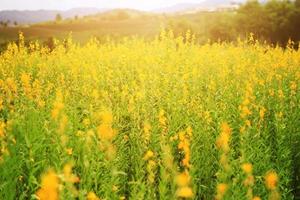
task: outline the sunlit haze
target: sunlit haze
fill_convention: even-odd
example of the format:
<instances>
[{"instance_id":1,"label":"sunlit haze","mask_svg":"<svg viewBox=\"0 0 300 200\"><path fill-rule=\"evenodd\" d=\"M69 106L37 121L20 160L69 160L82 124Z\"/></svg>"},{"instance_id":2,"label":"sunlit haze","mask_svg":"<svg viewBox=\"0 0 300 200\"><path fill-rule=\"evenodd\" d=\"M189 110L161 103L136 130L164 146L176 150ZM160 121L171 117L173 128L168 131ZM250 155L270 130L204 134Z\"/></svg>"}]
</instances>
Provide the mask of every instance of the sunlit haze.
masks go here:
<instances>
[{"instance_id":1,"label":"sunlit haze","mask_svg":"<svg viewBox=\"0 0 300 200\"><path fill-rule=\"evenodd\" d=\"M152 1L146 0L88 0L1 0L0 6L0 10L26 10L49 9L54 9L63 10L80 7L85 7L108 8L131 8L145 10L150 10L163 7L169 6L180 3L198 3L204 0L188 0L190 1L182 0L150 0Z\"/></svg>"}]
</instances>

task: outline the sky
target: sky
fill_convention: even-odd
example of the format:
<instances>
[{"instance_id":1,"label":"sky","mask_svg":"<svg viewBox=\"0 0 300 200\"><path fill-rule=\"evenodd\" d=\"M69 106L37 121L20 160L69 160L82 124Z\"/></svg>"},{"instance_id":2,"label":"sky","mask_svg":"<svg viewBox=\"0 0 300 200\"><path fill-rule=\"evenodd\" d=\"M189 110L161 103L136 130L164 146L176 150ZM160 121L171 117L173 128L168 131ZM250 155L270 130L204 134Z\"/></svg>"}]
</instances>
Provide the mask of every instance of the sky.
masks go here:
<instances>
[{"instance_id":1,"label":"sky","mask_svg":"<svg viewBox=\"0 0 300 200\"><path fill-rule=\"evenodd\" d=\"M0 0L0 10L27 10L48 9L52 9L65 10L73 8L84 7L108 8L131 8L145 10L152 10L158 8L165 7L173 5L180 3L198 3L204 0L145 0Z\"/></svg>"}]
</instances>

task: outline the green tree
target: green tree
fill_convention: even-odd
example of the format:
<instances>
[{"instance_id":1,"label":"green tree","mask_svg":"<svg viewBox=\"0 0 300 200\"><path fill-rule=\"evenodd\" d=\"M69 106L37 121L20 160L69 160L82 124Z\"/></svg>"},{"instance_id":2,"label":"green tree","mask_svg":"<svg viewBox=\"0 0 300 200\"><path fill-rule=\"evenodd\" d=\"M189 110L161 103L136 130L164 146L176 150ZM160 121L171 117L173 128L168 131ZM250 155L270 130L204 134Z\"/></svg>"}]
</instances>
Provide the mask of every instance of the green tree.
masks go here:
<instances>
[{"instance_id":1,"label":"green tree","mask_svg":"<svg viewBox=\"0 0 300 200\"><path fill-rule=\"evenodd\" d=\"M62 21L62 17L61 14L57 14L55 18L55 21L58 22Z\"/></svg>"},{"instance_id":2,"label":"green tree","mask_svg":"<svg viewBox=\"0 0 300 200\"><path fill-rule=\"evenodd\" d=\"M293 28L291 37L293 41L300 41L300 33L299 35L300 31L300 0L296 0L294 3L293 12L291 18L291 24L292 28Z\"/></svg>"},{"instance_id":3,"label":"green tree","mask_svg":"<svg viewBox=\"0 0 300 200\"><path fill-rule=\"evenodd\" d=\"M237 12L236 23L236 29L245 36L246 34L253 33L259 38L263 39L268 38L269 33L270 29L270 25L267 13L265 11L264 7L256 0L252 1L249 1L245 4L240 7Z\"/></svg>"},{"instance_id":4,"label":"green tree","mask_svg":"<svg viewBox=\"0 0 300 200\"><path fill-rule=\"evenodd\" d=\"M293 14L293 10L294 6L292 2L288 1L278 1L272 0L274 1L268 1L264 7L267 15L267 17L271 26L270 27L269 37L273 43L278 43L284 45L285 45L288 40L292 37L293 29L291 22Z\"/></svg>"},{"instance_id":5,"label":"green tree","mask_svg":"<svg viewBox=\"0 0 300 200\"><path fill-rule=\"evenodd\" d=\"M188 20L184 19L179 19L177 20L170 20L167 25L167 29L172 30L175 36L184 35L187 31L191 31L194 32L194 27Z\"/></svg>"}]
</instances>

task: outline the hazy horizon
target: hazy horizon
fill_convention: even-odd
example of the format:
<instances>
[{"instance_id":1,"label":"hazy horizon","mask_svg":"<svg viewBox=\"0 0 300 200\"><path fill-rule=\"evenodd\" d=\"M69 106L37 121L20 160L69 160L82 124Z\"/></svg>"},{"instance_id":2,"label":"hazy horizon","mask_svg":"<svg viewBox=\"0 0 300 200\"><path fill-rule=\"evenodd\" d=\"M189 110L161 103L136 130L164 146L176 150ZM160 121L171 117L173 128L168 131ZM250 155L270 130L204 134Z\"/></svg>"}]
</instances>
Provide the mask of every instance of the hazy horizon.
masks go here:
<instances>
[{"instance_id":1,"label":"hazy horizon","mask_svg":"<svg viewBox=\"0 0 300 200\"><path fill-rule=\"evenodd\" d=\"M176 4L185 3L200 3L205 0L189 0L188 2L184 0L155 0L149 1L127 0L122 1L118 0L61 0L63 1L55 0L45 0L42 2L39 0L27 0L26 4L19 2L22 0L0 0L2 1L0 5L0 10L39 10L43 9L48 10L68 10L73 8L86 7L91 7L100 9L103 8L111 9L114 8L129 8L143 10L147 11L161 8L171 6Z\"/></svg>"}]
</instances>

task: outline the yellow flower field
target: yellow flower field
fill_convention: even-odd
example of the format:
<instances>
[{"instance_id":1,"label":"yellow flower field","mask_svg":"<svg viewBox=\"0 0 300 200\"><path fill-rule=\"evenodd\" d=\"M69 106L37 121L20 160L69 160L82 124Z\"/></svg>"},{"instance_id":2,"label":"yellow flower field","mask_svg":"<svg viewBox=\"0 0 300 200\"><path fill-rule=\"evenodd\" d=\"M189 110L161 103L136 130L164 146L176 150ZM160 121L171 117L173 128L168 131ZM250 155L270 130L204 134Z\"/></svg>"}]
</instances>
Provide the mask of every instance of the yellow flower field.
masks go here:
<instances>
[{"instance_id":1,"label":"yellow flower field","mask_svg":"<svg viewBox=\"0 0 300 200\"><path fill-rule=\"evenodd\" d=\"M0 199L37 199L46 200L85 199L89 200L106 199L150 199L200 199L265 200L293 199L300 187L300 97L299 93L300 75L300 52L291 48L272 47L255 41L252 37L248 40L231 43L196 44L194 36L188 32L184 37L175 38L171 32L162 31L161 35L151 41L138 38L125 38L119 42L109 40L101 43L94 39L82 47L76 44L70 38L63 42L57 41L53 50L35 43L24 45L24 38L21 33L18 44L12 43L0 57Z\"/></svg>"}]
</instances>

